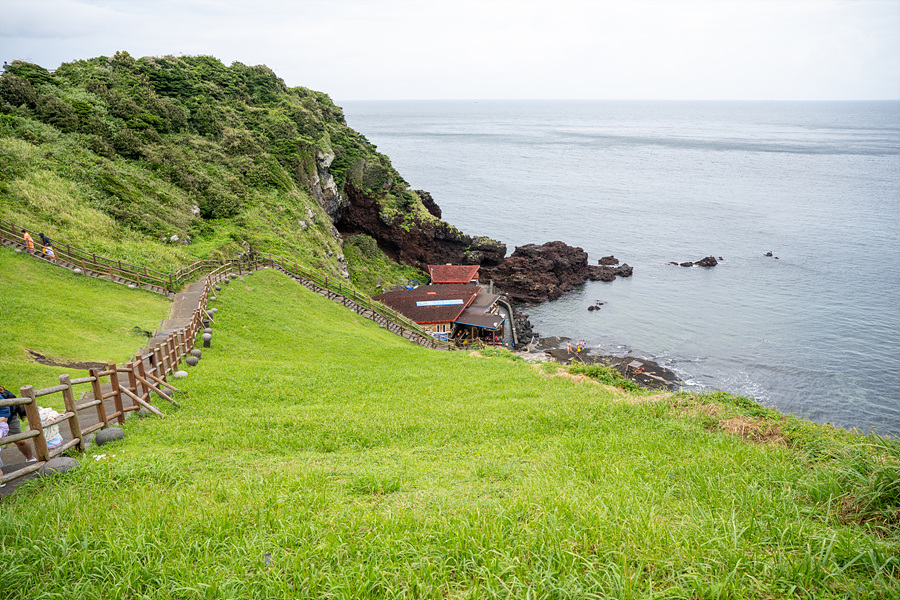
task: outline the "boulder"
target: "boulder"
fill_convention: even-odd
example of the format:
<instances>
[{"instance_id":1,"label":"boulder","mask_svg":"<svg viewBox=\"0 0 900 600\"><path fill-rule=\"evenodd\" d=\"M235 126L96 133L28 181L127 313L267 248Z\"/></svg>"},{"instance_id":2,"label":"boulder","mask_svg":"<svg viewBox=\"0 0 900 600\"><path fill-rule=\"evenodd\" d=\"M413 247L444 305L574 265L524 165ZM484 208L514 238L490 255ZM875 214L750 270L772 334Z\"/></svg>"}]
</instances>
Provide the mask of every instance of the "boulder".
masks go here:
<instances>
[{"instance_id":1,"label":"boulder","mask_svg":"<svg viewBox=\"0 0 900 600\"><path fill-rule=\"evenodd\" d=\"M611 266L619 264L619 260L614 257L615 256L609 255L611 256L602 257L598 262L599 265L606 266Z\"/></svg>"},{"instance_id":2,"label":"boulder","mask_svg":"<svg viewBox=\"0 0 900 600\"><path fill-rule=\"evenodd\" d=\"M514 300L522 302L542 302L555 299L588 280L601 281L613 281L617 275L617 269L610 266L592 266L588 264L588 255L582 248L569 246L561 241L552 241L539 246L532 244L517 247L511 256L507 258L496 268L485 271L482 280L489 278L493 279L495 284Z\"/></svg>"},{"instance_id":3,"label":"boulder","mask_svg":"<svg viewBox=\"0 0 900 600\"><path fill-rule=\"evenodd\" d=\"M137 285L132 283L133 284L129 284L128 287L130 289L136 289L137 287Z\"/></svg>"},{"instance_id":4,"label":"boulder","mask_svg":"<svg viewBox=\"0 0 900 600\"><path fill-rule=\"evenodd\" d=\"M94 443L100 447L106 443L122 439L125 437L125 433L123 429L116 427L109 427L98 432L94 439Z\"/></svg>"},{"instance_id":5,"label":"boulder","mask_svg":"<svg viewBox=\"0 0 900 600\"><path fill-rule=\"evenodd\" d=\"M204 333L201 337L202 341L205 342L210 342L212 338L212 334L210 333Z\"/></svg>"},{"instance_id":6,"label":"boulder","mask_svg":"<svg viewBox=\"0 0 900 600\"><path fill-rule=\"evenodd\" d=\"M174 373L173 377L176 379L184 379L188 377L188 372L183 370L179 370Z\"/></svg>"},{"instance_id":7,"label":"boulder","mask_svg":"<svg viewBox=\"0 0 900 600\"><path fill-rule=\"evenodd\" d=\"M684 262L680 263L680 266L685 267L690 267L694 266L694 263L690 261L686 261L688 262Z\"/></svg>"},{"instance_id":8,"label":"boulder","mask_svg":"<svg viewBox=\"0 0 900 600\"><path fill-rule=\"evenodd\" d=\"M84 273L83 272L81 268L77 268L77 267L73 269L73 273L76 275L80 275Z\"/></svg>"},{"instance_id":9,"label":"boulder","mask_svg":"<svg viewBox=\"0 0 900 600\"><path fill-rule=\"evenodd\" d=\"M215 296L210 296L208 300L211 301L216 301L217 299L217 297Z\"/></svg>"},{"instance_id":10,"label":"boulder","mask_svg":"<svg viewBox=\"0 0 900 600\"><path fill-rule=\"evenodd\" d=\"M185 360L186 364L193 367L197 365L198 364L200 359L196 356L190 355L192 356L188 356Z\"/></svg>"},{"instance_id":11,"label":"boulder","mask_svg":"<svg viewBox=\"0 0 900 600\"><path fill-rule=\"evenodd\" d=\"M620 266L616 271L616 275L624 278L631 277L633 272L633 268L626 263Z\"/></svg>"},{"instance_id":12,"label":"boulder","mask_svg":"<svg viewBox=\"0 0 900 600\"><path fill-rule=\"evenodd\" d=\"M202 358L202 350L198 349L199 348L195 348L190 351L190 355L200 358Z\"/></svg>"},{"instance_id":13,"label":"boulder","mask_svg":"<svg viewBox=\"0 0 900 600\"><path fill-rule=\"evenodd\" d=\"M215 285L214 288L217 291L221 291L221 286L217 285Z\"/></svg>"},{"instance_id":14,"label":"boulder","mask_svg":"<svg viewBox=\"0 0 900 600\"><path fill-rule=\"evenodd\" d=\"M203 333L208 334L212 334L213 332L212 328L205 328L203 331Z\"/></svg>"},{"instance_id":15,"label":"boulder","mask_svg":"<svg viewBox=\"0 0 900 600\"><path fill-rule=\"evenodd\" d=\"M716 266L718 262L714 256L708 256L695 263L698 266L709 268Z\"/></svg>"},{"instance_id":16,"label":"boulder","mask_svg":"<svg viewBox=\"0 0 900 600\"><path fill-rule=\"evenodd\" d=\"M64 473L75 470L80 466L77 460L73 458L62 456L54 457L46 463L38 470L38 474L42 477L57 474Z\"/></svg>"}]
</instances>

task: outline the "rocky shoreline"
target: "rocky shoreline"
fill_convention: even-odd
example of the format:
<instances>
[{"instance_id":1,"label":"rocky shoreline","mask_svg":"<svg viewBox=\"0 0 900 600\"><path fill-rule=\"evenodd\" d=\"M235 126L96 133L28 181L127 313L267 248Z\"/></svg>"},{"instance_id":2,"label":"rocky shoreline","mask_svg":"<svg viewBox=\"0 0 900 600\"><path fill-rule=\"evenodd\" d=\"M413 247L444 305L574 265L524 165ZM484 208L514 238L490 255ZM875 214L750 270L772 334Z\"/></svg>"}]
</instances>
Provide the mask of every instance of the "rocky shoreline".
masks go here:
<instances>
[{"instance_id":1,"label":"rocky shoreline","mask_svg":"<svg viewBox=\"0 0 900 600\"><path fill-rule=\"evenodd\" d=\"M555 336L544 338L539 338L524 346L524 350L515 353L528 361L552 361L566 366L576 361L586 364L600 364L611 367L627 378L644 388L657 390L676 391L684 385L675 373L654 361L627 354L623 357L605 354L595 354L590 346L578 352L569 349L569 345L575 347L575 341L569 338Z\"/></svg>"}]
</instances>

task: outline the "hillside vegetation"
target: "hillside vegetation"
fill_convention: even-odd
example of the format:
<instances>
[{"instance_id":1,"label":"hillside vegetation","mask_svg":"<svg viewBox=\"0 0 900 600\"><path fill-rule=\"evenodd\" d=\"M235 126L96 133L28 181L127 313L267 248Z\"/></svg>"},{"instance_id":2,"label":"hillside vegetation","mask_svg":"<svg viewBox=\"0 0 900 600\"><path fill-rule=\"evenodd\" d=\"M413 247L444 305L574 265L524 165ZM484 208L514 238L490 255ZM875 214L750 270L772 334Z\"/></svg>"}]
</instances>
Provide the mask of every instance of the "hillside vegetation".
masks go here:
<instances>
[{"instance_id":1,"label":"hillside vegetation","mask_svg":"<svg viewBox=\"0 0 900 600\"><path fill-rule=\"evenodd\" d=\"M267 66L225 65L213 57L203 56L134 58L124 51L112 56L62 64L54 73L36 65L15 60L0 78L0 217L48 234L51 238L83 246L87 250L140 265L171 271L198 258L232 256L247 242L258 250L283 255L333 275L348 274L340 237L332 223L347 185L367 196L398 223L434 219L383 154L346 124L342 112L326 94L301 87L289 88ZM418 273L389 265L379 253L370 257L354 251L349 269L368 273L359 280L389 278L401 281Z\"/></svg>"},{"instance_id":2,"label":"hillside vegetation","mask_svg":"<svg viewBox=\"0 0 900 600\"><path fill-rule=\"evenodd\" d=\"M885 598L899 595L896 521L851 516L846 464L827 459L827 445L796 450L782 444L748 443L713 426L730 415L759 413L760 407L747 400L636 393L560 375L552 364L537 368L502 352L489 356L423 350L273 271L260 271L230 285L218 295L214 343L181 386L180 410L166 405L167 418L130 419L125 440L90 452L76 473L26 484L0 510L0 560L5 566L0 598L783 598ZM54 310L62 297L78 295L84 280L59 281L56 294L34 297L35 310ZM881 464L897 460L880 454Z\"/></svg>"},{"instance_id":3,"label":"hillside vegetation","mask_svg":"<svg viewBox=\"0 0 900 600\"><path fill-rule=\"evenodd\" d=\"M62 364L123 362L148 340L140 331L154 331L168 315L172 303L163 296L142 290L132 290L100 280L76 276L71 272L2 247L0 251L0 347L0 384L17 394L21 386L31 384L37 389L56 385L58 374L73 373L73 377L85 376L84 371L38 363L29 351L42 355L50 361ZM62 408L62 398L55 394L48 399Z\"/></svg>"}]
</instances>

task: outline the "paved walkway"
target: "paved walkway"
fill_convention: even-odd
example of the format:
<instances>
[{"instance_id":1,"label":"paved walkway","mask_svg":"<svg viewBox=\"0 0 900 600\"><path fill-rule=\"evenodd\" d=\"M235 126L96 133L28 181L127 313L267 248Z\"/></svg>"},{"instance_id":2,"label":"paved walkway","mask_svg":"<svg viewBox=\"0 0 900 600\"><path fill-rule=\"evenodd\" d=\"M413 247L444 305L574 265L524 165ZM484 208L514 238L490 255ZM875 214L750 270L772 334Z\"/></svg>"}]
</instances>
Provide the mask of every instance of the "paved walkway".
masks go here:
<instances>
[{"instance_id":1,"label":"paved walkway","mask_svg":"<svg viewBox=\"0 0 900 600\"><path fill-rule=\"evenodd\" d=\"M3 473L8 474L27 466L24 457L14 443L0 450L0 458L3 462ZM87 428L99 422L96 407L92 407L77 412L79 417L82 428ZM19 485L26 481L38 477L37 473L32 473L7 483L5 487L0 488L0 498L12 494ZM89 385L80 385L72 388L76 393L76 403L79 404L94 399ZM73 440L69 426L69 421L64 422L58 425L64 443ZM111 414L115 412L114 398L105 399L106 414ZM131 406L131 399L123 399L124 406ZM105 384L102 388L104 393L110 391L109 386ZM87 373L73 374L78 377L87 376ZM87 437L92 440L93 433ZM78 389L87 390L79 393ZM161 407L165 413L165 407Z\"/></svg>"}]
</instances>

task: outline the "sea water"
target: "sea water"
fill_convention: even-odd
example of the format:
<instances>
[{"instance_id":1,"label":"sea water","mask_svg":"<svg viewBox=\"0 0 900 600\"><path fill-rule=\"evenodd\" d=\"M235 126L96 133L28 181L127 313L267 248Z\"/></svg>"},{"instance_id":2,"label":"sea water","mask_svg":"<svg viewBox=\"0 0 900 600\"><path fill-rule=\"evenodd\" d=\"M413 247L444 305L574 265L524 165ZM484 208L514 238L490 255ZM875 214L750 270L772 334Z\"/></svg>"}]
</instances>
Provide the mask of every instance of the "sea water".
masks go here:
<instances>
[{"instance_id":1,"label":"sea water","mask_svg":"<svg viewBox=\"0 0 900 600\"><path fill-rule=\"evenodd\" d=\"M510 246L559 240L588 251L592 264L610 253L635 268L633 277L608 283L590 282L554 302L524 307L539 334L584 339L598 352L649 357L676 371L689 386L734 391L793 414L846 427L900 436L900 102L407 101L343 102L348 124L377 145L414 189L431 191L446 220L470 235L487 235ZM710 255L724 259L714 268L672 266L670 262L694 261ZM598 301L604 303L599 311L586 310Z\"/></svg>"}]
</instances>

